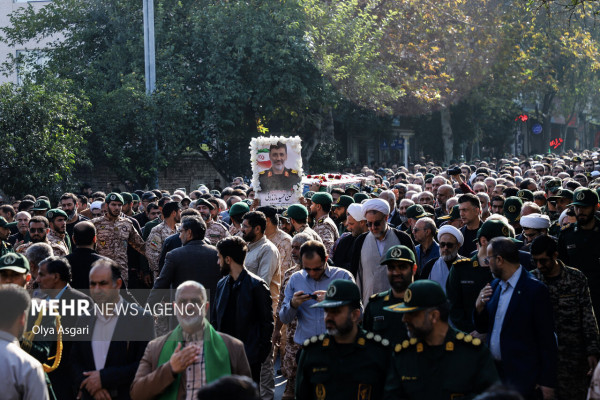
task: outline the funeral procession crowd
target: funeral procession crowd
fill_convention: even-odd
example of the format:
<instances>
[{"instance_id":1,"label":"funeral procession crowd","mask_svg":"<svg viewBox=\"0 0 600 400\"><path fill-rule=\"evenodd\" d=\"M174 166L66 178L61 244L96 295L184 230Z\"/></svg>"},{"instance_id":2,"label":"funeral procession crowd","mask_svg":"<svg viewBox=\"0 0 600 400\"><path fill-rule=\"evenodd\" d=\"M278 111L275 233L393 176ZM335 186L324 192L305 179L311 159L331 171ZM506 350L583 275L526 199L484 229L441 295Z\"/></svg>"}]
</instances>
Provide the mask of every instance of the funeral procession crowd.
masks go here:
<instances>
[{"instance_id":1,"label":"funeral procession crowd","mask_svg":"<svg viewBox=\"0 0 600 400\"><path fill-rule=\"evenodd\" d=\"M599 336L596 314L600 311L600 154L588 150L573 154L475 160L443 168L430 161L409 166L366 166L351 172L363 183L341 186L311 183L296 202L285 207L261 204L257 191L241 177L222 187L219 180L195 189L97 192L85 184L79 193L65 193L59 198L27 195L20 199L4 197L0 211L0 399L66 400L83 399L274 399L276 369L286 378L283 399L600 399ZM54 315L40 312L56 300L61 307L70 299L102 311L84 315L67 311ZM175 313L167 317L152 311L172 305ZM297 171L284 169L284 180L294 178ZM130 314L110 312L120 307Z\"/></svg>"}]
</instances>

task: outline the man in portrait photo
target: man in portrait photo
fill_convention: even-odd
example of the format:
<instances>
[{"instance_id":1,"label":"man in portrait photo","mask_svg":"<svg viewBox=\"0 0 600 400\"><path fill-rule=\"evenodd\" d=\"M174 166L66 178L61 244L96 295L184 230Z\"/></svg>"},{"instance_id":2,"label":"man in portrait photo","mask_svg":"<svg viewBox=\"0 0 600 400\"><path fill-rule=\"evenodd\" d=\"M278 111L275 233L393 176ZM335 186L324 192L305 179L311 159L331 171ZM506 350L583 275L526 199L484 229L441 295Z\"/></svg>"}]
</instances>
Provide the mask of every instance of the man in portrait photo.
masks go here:
<instances>
[{"instance_id":1,"label":"man in portrait photo","mask_svg":"<svg viewBox=\"0 0 600 400\"><path fill-rule=\"evenodd\" d=\"M261 191L267 192L273 190L291 190L294 185L300 182L301 178L296 170L284 167L288 157L287 145L280 141L275 144L271 145L269 149L269 156L271 163L271 167L259 173L259 180Z\"/></svg>"}]
</instances>

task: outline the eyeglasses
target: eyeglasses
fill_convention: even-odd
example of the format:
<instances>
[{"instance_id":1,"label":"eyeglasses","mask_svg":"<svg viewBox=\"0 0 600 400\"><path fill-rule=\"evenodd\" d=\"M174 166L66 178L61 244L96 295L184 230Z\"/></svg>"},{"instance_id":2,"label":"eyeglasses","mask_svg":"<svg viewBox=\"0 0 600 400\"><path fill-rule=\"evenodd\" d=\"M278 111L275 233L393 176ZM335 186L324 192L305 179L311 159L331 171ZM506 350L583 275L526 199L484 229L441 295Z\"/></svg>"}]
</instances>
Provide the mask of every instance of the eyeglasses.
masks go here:
<instances>
[{"instance_id":1,"label":"eyeglasses","mask_svg":"<svg viewBox=\"0 0 600 400\"><path fill-rule=\"evenodd\" d=\"M454 243L446 242L440 242L439 245L440 248L445 248L443 247L452 248L456 245Z\"/></svg>"},{"instance_id":2,"label":"eyeglasses","mask_svg":"<svg viewBox=\"0 0 600 400\"><path fill-rule=\"evenodd\" d=\"M28 230L32 233L38 232L41 233L45 232L46 228L31 228Z\"/></svg>"},{"instance_id":3,"label":"eyeglasses","mask_svg":"<svg viewBox=\"0 0 600 400\"><path fill-rule=\"evenodd\" d=\"M492 255L494 256L490 256L486 257L483 259L486 264L490 264L490 260L493 259L497 258L499 256L495 255Z\"/></svg>"},{"instance_id":4,"label":"eyeglasses","mask_svg":"<svg viewBox=\"0 0 600 400\"><path fill-rule=\"evenodd\" d=\"M382 219L371 222L367 221L366 224L366 226L370 228L371 227L373 226L378 227L385 221Z\"/></svg>"}]
</instances>

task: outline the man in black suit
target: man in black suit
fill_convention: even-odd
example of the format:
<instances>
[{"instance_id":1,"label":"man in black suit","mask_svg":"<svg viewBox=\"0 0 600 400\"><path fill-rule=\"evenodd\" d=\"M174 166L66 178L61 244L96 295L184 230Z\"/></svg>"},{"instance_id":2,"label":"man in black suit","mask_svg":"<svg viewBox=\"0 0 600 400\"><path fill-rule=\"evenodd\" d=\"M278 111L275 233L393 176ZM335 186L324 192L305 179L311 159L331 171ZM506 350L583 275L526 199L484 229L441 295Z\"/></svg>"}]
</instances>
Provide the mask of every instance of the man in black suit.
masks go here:
<instances>
[{"instance_id":1,"label":"man in black suit","mask_svg":"<svg viewBox=\"0 0 600 400\"><path fill-rule=\"evenodd\" d=\"M83 319L79 322L79 327L88 328L89 333L83 337L83 341L75 342L71 351L71 378L80 399L99 399L130 400L129 390L148 342L155 337L153 317L136 304L127 302L120 294L123 283L119 266L114 261L107 259L100 259L93 264L89 277L90 294L96 304L91 317Z\"/></svg>"},{"instance_id":2,"label":"man in black suit","mask_svg":"<svg viewBox=\"0 0 600 400\"><path fill-rule=\"evenodd\" d=\"M82 305L87 304L86 309L90 310L92 306L92 299L88 296L81 292L72 288L69 284L71 280L71 267L65 258L52 256L42 260L39 264L39 268L36 280L43 295L49 300L58 299L59 301L60 326L68 331L76 327L78 318L76 314L77 307L67 310L63 309L63 305L68 304L73 300L76 303L81 300L85 301ZM71 385L70 370L68 362L73 342L77 338L64 333L62 336L63 347L62 352L62 361L56 369L48 374L57 398L57 399L74 400L75 398Z\"/></svg>"},{"instance_id":3,"label":"man in black suit","mask_svg":"<svg viewBox=\"0 0 600 400\"><path fill-rule=\"evenodd\" d=\"M163 300L172 301L168 297L166 300L162 289L176 288L185 281L191 280L201 283L209 292L211 304L219 280L221 276L217 259L217 251L215 247L204 242L206 230L206 224L200 216L187 216L182 219L180 236L183 246L169 252L165 258L165 263L153 287L148 299L148 304L154 305Z\"/></svg>"},{"instance_id":4,"label":"man in black suit","mask_svg":"<svg viewBox=\"0 0 600 400\"><path fill-rule=\"evenodd\" d=\"M96 241L96 230L93 223L87 221L83 221L76 224L73 230L73 241L76 247L73 250L66 258L71 266L72 279L71 284L73 288L81 290L85 289L89 289L89 273L91 269L91 265L96 261L104 257L98 254L94 249Z\"/></svg>"}]
</instances>

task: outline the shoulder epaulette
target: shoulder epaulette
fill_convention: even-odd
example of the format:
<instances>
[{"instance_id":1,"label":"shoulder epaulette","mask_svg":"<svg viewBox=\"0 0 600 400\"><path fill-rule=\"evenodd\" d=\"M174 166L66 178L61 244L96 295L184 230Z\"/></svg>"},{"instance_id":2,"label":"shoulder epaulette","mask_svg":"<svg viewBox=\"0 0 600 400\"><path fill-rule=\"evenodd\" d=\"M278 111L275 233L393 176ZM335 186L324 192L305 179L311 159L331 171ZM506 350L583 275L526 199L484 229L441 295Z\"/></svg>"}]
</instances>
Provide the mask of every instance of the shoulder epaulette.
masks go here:
<instances>
[{"instance_id":1,"label":"shoulder epaulette","mask_svg":"<svg viewBox=\"0 0 600 400\"><path fill-rule=\"evenodd\" d=\"M457 260L452 264L454 265L462 262L471 261L469 258L463 258L458 260Z\"/></svg>"},{"instance_id":2,"label":"shoulder epaulette","mask_svg":"<svg viewBox=\"0 0 600 400\"><path fill-rule=\"evenodd\" d=\"M375 342L387 347L390 344L388 339L384 338L380 335L372 332L368 332L365 336L367 339ZM363 338L359 338L359 345L360 343L360 339L362 339Z\"/></svg>"},{"instance_id":3,"label":"shoulder epaulette","mask_svg":"<svg viewBox=\"0 0 600 400\"><path fill-rule=\"evenodd\" d=\"M385 297L388 293L388 291L383 291L385 292L376 293L370 296L370 300L376 299L377 298L381 298Z\"/></svg>"},{"instance_id":4,"label":"shoulder epaulette","mask_svg":"<svg viewBox=\"0 0 600 400\"><path fill-rule=\"evenodd\" d=\"M573 225L572 223L568 223L568 224L561 227L560 229L561 231L565 230L569 228Z\"/></svg>"},{"instance_id":5,"label":"shoulder epaulette","mask_svg":"<svg viewBox=\"0 0 600 400\"><path fill-rule=\"evenodd\" d=\"M299 172L293 169L290 171L294 174L297 174Z\"/></svg>"},{"instance_id":6,"label":"shoulder epaulette","mask_svg":"<svg viewBox=\"0 0 600 400\"><path fill-rule=\"evenodd\" d=\"M259 175L261 175L265 174L266 170L264 170L260 172Z\"/></svg>"},{"instance_id":7,"label":"shoulder epaulette","mask_svg":"<svg viewBox=\"0 0 600 400\"><path fill-rule=\"evenodd\" d=\"M470 334L466 334L463 332L458 332L456 336L456 340L462 341L466 343L469 343L474 346L480 346L482 342L479 338L473 338Z\"/></svg>"},{"instance_id":8,"label":"shoulder epaulette","mask_svg":"<svg viewBox=\"0 0 600 400\"><path fill-rule=\"evenodd\" d=\"M401 343L396 344L394 350L397 353L414 345L417 344L418 340L416 338L412 338L409 340L405 340Z\"/></svg>"},{"instance_id":9,"label":"shoulder epaulette","mask_svg":"<svg viewBox=\"0 0 600 400\"><path fill-rule=\"evenodd\" d=\"M324 340L326 335L322 334L317 336L318 335L313 336L310 338L305 340L303 344L305 347L316 343Z\"/></svg>"}]
</instances>

